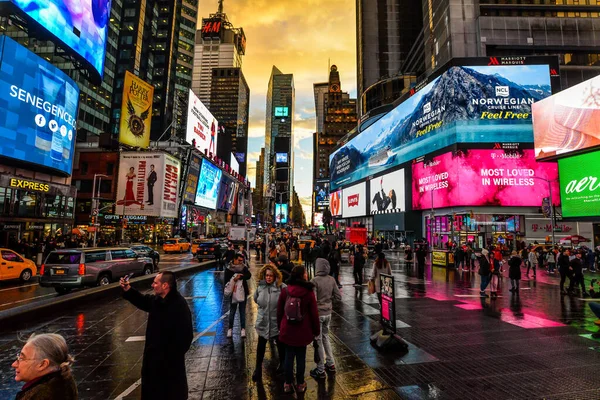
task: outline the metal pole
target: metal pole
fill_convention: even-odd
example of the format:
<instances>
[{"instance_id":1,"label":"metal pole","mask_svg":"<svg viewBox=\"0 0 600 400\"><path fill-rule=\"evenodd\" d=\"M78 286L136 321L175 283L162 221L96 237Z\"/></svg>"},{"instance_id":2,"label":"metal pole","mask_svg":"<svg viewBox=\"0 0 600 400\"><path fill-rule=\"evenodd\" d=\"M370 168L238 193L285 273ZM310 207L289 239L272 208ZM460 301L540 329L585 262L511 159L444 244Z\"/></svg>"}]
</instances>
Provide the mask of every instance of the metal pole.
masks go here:
<instances>
[{"instance_id":1,"label":"metal pole","mask_svg":"<svg viewBox=\"0 0 600 400\"><path fill-rule=\"evenodd\" d=\"M552 192L551 181L547 180L548 185L549 189L550 200L551 210L551 217L552 237L552 244L554 247L555 241L555 214L553 202Z\"/></svg>"},{"instance_id":2,"label":"metal pole","mask_svg":"<svg viewBox=\"0 0 600 400\"><path fill-rule=\"evenodd\" d=\"M97 199L93 196L96 196L96 180L97 174L94 174L93 186L92 197L92 214L93 214L95 209L97 209L96 205L96 201ZM97 226L94 226L93 247L96 247L97 234L96 229L97 231Z\"/></svg>"}]
</instances>

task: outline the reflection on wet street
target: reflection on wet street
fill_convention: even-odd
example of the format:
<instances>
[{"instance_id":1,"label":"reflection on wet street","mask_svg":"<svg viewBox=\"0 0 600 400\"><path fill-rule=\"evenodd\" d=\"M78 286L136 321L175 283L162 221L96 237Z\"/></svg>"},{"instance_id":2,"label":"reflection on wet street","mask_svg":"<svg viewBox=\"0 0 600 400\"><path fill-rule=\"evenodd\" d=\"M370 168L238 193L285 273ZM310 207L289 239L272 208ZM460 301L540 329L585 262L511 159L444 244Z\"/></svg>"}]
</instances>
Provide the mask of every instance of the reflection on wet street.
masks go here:
<instances>
[{"instance_id":1,"label":"reflection on wet street","mask_svg":"<svg viewBox=\"0 0 600 400\"><path fill-rule=\"evenodd\" d=\"M587 299L559 295L558 278L539 272L537 280L523 279L518 295L511 293L508 279L503 277L497 300L479 297L479 277L477 273L428 267L423 280L416 277L412 267L390 253L396 285L396 316L398 332L410 345L407 354L380 353L370 345L369 336L380 329L377 297L368 293L366 287L353 287L352 269L347 265L342 267L342 301L334 306L331 325L331 340L338 373L318 382L308 376L308 371L314 367L314 349L309 345L307 357L307 393L299 396L308 399L542 399L599 399L600 395L597 373L600 362L600 339ZM22 385L14 381L14 374L10 366L24 339L32 332L57 332L65 337L76 360L74 371L81 399L140 398L139 383L147 315L119 297L82 305L56 314L41 316L25 330L5 332L0 335L0 399L12 399ZM256 384L250 380L256 360L257 335L253 327L257 311L252 299L248 302L247 325L248 338L241 340L237 317L232 341L226 337L229 300L223 300L222 272L207 270L179 276L179 290L189 303L194 319L194 342L186 357L190 399L271 399L294 398L283 393L283 378L276 374L277 352L274 344L267 344L262 383ZM149 282L139 289L150 290ZM256 273L254 259L251 270Z\"/></svg>"}]
</instances>

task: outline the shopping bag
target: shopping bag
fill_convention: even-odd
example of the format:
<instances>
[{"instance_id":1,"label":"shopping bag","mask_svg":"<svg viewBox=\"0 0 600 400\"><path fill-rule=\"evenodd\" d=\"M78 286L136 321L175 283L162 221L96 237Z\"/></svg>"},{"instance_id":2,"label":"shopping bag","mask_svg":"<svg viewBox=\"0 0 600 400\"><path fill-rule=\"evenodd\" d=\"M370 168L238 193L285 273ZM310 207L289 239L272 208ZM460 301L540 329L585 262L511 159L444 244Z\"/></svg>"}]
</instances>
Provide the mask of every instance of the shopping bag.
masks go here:
<instances>
[{"instance_id":1,"label":"shopping bag","mask_svg":"<svg viewBox=\"0 0 600 400\"><path fill-rule=\"evenodd\" d=\"M373 280L369 280L368 283L368 292L370 295L375 293L376 292L376 288L375 283Z\"/></svg>"}]
</instances>

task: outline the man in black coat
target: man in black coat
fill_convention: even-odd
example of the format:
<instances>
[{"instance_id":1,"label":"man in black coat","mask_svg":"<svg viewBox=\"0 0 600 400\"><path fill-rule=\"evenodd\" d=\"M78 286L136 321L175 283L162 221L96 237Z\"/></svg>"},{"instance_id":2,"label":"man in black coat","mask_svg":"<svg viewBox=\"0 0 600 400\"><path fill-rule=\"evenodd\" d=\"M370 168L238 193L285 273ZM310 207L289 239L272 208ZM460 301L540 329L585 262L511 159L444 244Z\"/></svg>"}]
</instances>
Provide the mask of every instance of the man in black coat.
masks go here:
<instances>
[{"instance_id":1,"label":"man in black coat","mask_svg":"<svg viewBox=\"0 0 600 400\"><path fill-rule=\"evenodd\" d=\"M148 202L147 200L148 205L153 205L154 198L154 194L153 190L155 184L157 180L157 175L154 169L155 168L153 164L150 166L151 170L151 171L147 179L148 193Z\"/></svg>"},{"instance_id":2,"label":"man in black coat","mask_svg":"<svg viewBox=\"0 0 600 400\"><path fill-rule=\"evenodd\" d=\"M427 252L425 245L419 245L417 248L416 252L416 256L418 268L417 267L418 277L423 279L424 273L426 260Z\"/></svg>"},{"instance_id":3,"label":"man in black coat","mask_svg":"<svg viewBox=\"0 0 600 400\"><path fill-rule=\"evenodd\" d=\"M191 312L185 299L178 293L174 274L170 271L158 273L152 284L154 295L143 295L136 290L131 288L127 280L121 279L120 284L124 291L122 296L138 308L149 313L146 332L146 337L142 367L142 400L162 399L183 400L188 399L188 390L185 363L185 354L190 347L193 339L193 333Z\"/></svg>"},{"instance_id":4,"label":"man in black coat","mask_svg":"<svg viewBox=\"0 0 600 400\"><path fill-rule=\"evenodd\" d=\"M573 278L571 278L570 285L568 290L570 293L574 293L575 286L581 286L581 291L583 296L587 295L585 288L583 272L583 267L582 256L581 252L577 251L575 258L571 260L569 269L573 274Z\"/></svg>"}]
</instances>

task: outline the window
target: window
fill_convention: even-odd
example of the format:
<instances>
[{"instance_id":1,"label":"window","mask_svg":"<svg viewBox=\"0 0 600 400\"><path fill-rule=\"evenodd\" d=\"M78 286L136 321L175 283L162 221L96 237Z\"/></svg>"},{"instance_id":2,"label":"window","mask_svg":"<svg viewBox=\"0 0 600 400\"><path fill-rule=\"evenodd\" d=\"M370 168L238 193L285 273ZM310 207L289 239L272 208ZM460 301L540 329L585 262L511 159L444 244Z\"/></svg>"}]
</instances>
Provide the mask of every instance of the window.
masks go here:
<instances>
[{"instance_id":1,"label":"window","mask_svg":"<svg viewBox=\"0 0 600 400\"><path fill-rule=\"evenodd\" d=\"M137 256L137 255L133 250L129 250L129 249L125 251L126 253L127 258L136 258Z\"/></svg>"},{"instance_id":2,"label":"window","mask_svg":"<svg viewBox=\"0 0 600 400\"><path fill-rule=\"evenodd\" d=\"M8 188L1 188L0 186L0 214L8 214L10 210L10 203L11 199L12 189Z\"/></svg>"},{"instance_id":3,"label":"window","mask_svg":"<svg viewBox=\"0 0 600 400\"><path fill-rule=\"evenodd\" d=\"M14 253L10 251L2 250L1 253L3 259L7 261L14 262L23 262L23 259L15 253Z\"/></svg>"},{"instance_id":4,"label":"window","mask_svg":"<svg viewBox=\"0 0 600 400\"><path fill-rule=\"evenodd\" d=\"M79 264L81 257L81 253L77 252L78 253L65 252L67 253L57 252L51 252L46 260L46 264Z\"/></svg>"},{"instance_id":5,"label":"window","mask_svg":"<svg viewBox=\"0 0 600 400\"><path fill-rule=\"evenodd\" d=\"M39 195L35 193L21 190L17 190L16 195L17 216L30 217L37 216L37 208Z\"/></svg>"},{"instance_id":6,"label":"window","mask_svg":"<svg viewBox=\"0 0 600 400\"><path fill-rule=\"evenodd\" d=\"M85 262L88 263L92 263L97 262L106 261L106 251L95 251L93 252L85 253Z\"/></svg>"},{"instance_id":7,"label":"window","mask_svg":"<svg viewBox=\"0 0 600 400\"><path fill-rule=\"evenodd\" d=\"M111 252L112 260L119 260L126 259L127 257L126 250L112 250Z\"/></svg>"}]
</instances>

